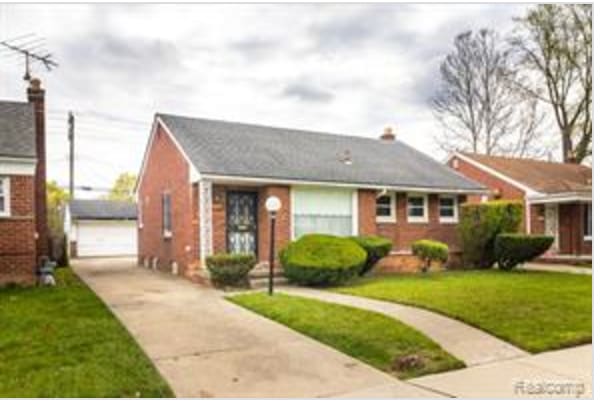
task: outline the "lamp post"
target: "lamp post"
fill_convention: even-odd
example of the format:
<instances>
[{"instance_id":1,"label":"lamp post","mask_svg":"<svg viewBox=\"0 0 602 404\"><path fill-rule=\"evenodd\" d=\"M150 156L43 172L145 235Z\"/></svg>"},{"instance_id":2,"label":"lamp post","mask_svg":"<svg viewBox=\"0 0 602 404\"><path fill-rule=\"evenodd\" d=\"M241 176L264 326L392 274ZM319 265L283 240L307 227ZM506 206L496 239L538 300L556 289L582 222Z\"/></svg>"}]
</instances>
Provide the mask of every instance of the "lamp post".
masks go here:
<instances>
[{"instance_id":1,"label":"lamp post","mask_svg":"<svg viewBox=\"0 0 602 404\"><path fill-rule=\"evenodd\" d=\"M265 207L269 214L270 220L270 239L269 262L269 279L268 290L269 296L273 294L274 261L275 239L275 226L276 214L281 207L281 202L279 198L275 196L271 196L267 198L265 203Z\"/></svg>"}]
</instances>

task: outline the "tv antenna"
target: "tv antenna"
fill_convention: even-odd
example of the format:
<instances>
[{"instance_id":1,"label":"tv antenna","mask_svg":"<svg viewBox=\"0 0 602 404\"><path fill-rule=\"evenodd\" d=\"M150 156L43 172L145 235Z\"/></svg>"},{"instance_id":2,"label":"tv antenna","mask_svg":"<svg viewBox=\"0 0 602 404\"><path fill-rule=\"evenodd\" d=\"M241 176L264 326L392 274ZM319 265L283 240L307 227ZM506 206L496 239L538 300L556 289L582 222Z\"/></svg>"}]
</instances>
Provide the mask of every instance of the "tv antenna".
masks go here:
<instances>
[{"instance_id":1,"label":"tv antenna","mask_svg":"<svg viewBox=\"0 0 602 404\"><path fill-rule=\"evenodd\" d=\"M45 39L33 33L29 33L8 39L0 41L0 58L5 57L11 57L18 56L24 58L25 68L23 79L28 82L31 78L31 67L32 63L40 63L49 71L59 66L53 59L52 54L47 51L45 47Z\"/></svg>"}]
</instances>

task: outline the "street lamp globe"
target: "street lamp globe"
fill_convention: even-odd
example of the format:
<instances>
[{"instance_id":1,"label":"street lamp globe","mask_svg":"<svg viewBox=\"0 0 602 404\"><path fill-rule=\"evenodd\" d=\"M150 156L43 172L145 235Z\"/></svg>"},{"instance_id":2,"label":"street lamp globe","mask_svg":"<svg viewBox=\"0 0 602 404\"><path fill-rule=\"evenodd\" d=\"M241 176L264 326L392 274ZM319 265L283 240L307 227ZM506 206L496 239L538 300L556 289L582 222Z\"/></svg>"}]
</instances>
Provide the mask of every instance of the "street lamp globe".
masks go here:
<instances>
[{"instance_id":1,"label":"street lamp globe","mask_svg":"<svg viewBox=\"0 0 602 404\"><path fill-rule=\"evenodd\" d=\"M271 196L269 197L268 197L265 203L265 207L268 212L273 214L280 210L281 206L281 202L279 198L275 196Z\"/></svg>"}]
</instances>

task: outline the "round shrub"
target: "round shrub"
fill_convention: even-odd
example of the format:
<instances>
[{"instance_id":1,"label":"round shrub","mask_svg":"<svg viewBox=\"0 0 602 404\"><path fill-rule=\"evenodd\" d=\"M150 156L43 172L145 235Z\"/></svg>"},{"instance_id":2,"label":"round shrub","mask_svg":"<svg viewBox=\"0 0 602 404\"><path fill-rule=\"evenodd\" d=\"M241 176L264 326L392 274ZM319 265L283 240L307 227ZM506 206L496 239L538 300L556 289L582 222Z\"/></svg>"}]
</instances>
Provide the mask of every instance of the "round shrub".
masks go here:
<instances>
[{"instance_id":1,"label":"round shrub","mask_svg":"<svg viewBox=\"0 0 602 404\"><path fill-rule=\"evenodd\" d=\"M449 251L448 246L444 243L432 240L424 239L413 242L412 247L412 253L421 259L424 263L423 271L427 271L430 268L432 261L439 261L443 263L447 262Z\"/></svg>"},{"instance_id":2,"label":"round shrub","mask_svg":"<svg viewBox=\"0 0 602 404\"><path fill-rule=\"evenodd\" d=\"M361 277L371 270L378 261L389 254L393 245L391 240L383 237L375 236L355 236L349 238L363 248L367 254L367 260L360 272Z\"/></svg>"},{"instance_id":3,"label":"round shrub","mask_svg":"<svg viewBox=\"0 0 602 404\"><path fill-rule=\"evenodd\" d=\"M522 263L535 259L550 248L554 240L553 236L539 235L532 235L516 233L502 233L496 237L494 250L498 266L502 269L508 270L513 268Z\"/></svg>"},{"instance_id":4,"label":"round shrub","mask_svg":"<svg viewBox=\"0 0 602 404\"><path fill-rule=\"evenodd\" d=\"M367 259L367 253L356 243L350 239L328 235L310 234L288 244L279 254L280 262L284 269L284 276L293 283L314 286L327 286L341 284L359 274Z\"/></svg>"},{"instance_id":5,"label":"round shrub","mask_svg":"<svg viewBox=\"0 0 602 404\"><path fill-rule=\"evenodd\" d=\"M247 283L247 277L250 270L256 265L256 260L254 254L217 254L206 258L206 267L210 273L212 282L218 286L239 286Z\"/></svg>"}]
</instances>

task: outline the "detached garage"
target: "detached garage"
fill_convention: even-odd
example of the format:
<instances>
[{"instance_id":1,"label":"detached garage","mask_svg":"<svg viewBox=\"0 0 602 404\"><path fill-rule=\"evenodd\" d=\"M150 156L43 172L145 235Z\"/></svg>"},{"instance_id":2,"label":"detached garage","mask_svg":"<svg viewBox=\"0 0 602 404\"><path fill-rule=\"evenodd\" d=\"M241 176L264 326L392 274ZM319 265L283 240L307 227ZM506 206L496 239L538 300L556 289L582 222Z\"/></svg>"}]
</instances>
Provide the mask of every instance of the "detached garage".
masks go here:
<instances>
[{"instance_id":1,"label":"detached garage","mask_svg":"<svg viewBox=\"0 0 602 404\"><path fill-rule=\"evenodd\" d=\"M73 200L68 205L65 216L65 231L68 236L71 257L93 257L137 255L137 216L136 205L130 202L103 200Z\"/></svg>"}]
</instances>

